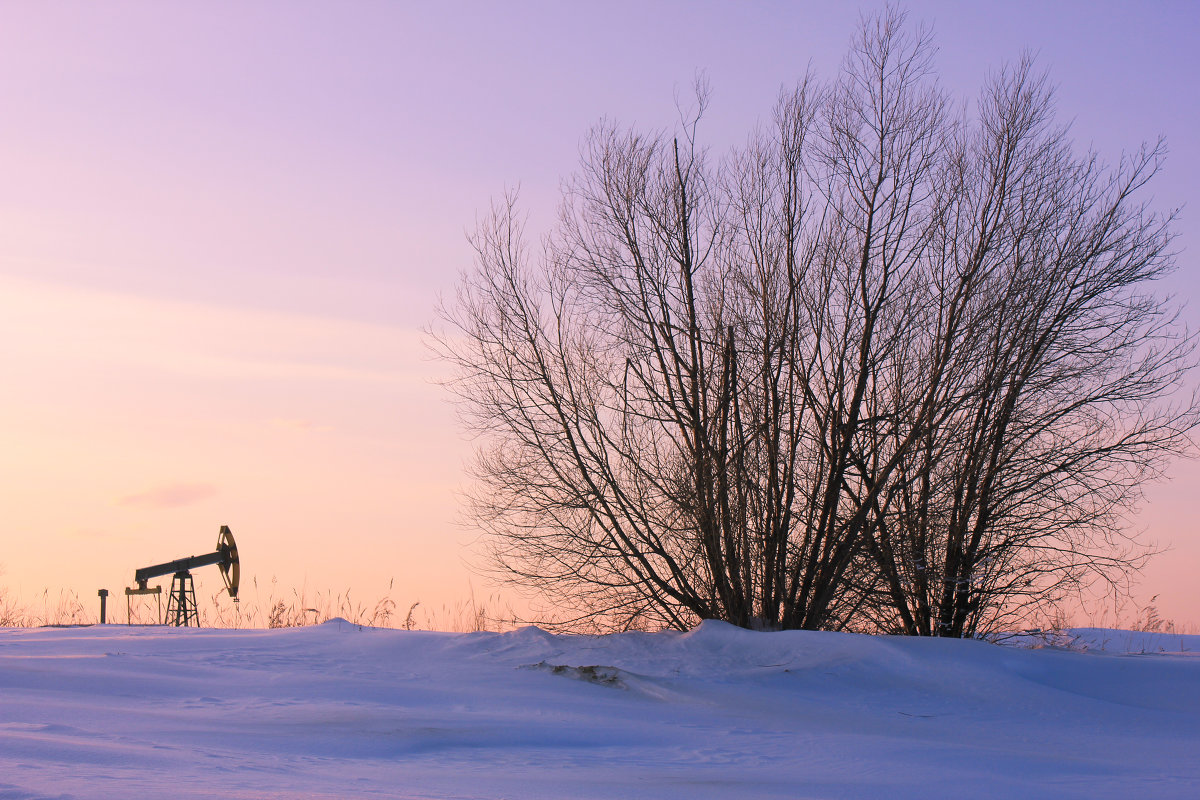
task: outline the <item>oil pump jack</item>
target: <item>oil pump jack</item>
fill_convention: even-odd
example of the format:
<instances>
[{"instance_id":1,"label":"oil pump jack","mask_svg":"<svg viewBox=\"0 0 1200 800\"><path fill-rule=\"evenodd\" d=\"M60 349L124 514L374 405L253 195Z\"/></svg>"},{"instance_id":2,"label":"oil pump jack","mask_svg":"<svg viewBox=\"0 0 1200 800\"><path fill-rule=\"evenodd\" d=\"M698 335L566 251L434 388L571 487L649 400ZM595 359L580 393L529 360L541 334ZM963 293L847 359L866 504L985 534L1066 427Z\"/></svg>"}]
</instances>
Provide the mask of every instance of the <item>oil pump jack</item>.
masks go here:
<instances>
[{"instance_id":1,"label":"oil pump jack","mask_svg":"<svg viewBox=\"0 0 1200 800\"><path fill-rule=\"evenodd\" d=\"M161 595L161 587L147 587L149 579L169 574L173 575L166 616L162 623L177 626L199 625L199 621L191 570L200 567L215 564L219 567L225 586L230 596L236 602L240 576L240 566L236 544L228 525L220 528L215 551L204 555L193 556L142 568L135 571L136 588L128 587L125 591L127 599L127 621L131 596L148 594Z\"/></svg>"}]
</instances>

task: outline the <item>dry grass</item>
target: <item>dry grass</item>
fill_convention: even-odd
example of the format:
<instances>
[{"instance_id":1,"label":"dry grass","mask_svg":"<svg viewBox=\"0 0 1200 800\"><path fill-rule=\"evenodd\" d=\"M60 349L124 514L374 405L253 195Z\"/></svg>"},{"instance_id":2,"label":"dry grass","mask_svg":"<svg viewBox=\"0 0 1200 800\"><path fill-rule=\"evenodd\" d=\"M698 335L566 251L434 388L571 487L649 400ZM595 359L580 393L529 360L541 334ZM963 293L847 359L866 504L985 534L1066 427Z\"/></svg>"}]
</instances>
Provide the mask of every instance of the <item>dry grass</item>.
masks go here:
<instances>
[{"instance_id":1,"label":"dry grass","mask_svg":"<svg viewBox=\"0 0 1200 800\"><path fill-rule=\"evenodd\" d=\"M33 627L51 625L60 626L92 624L97 621L97 614L89 614L77 594L73 591L60 590L57 595L51 595L50 589L44 589L32 603L22 604L0 588L0 627Z\"/></svg>"},{"instance_id":2,"label":"dry grass","mask_svg":"<svg viewBox=\"0 0 1200 800\"><path fill-rule=\"evenodd\" d=\"M7 592L0 590L0 627L26 627L31 625L31 618L25 608L17 603Z\"/></svg>"},{"instance_id":3,"label":"dry grass","mask_svg":"<svg viewBox=\"0 0 1200 800\"><path fill-rule=\"evenodd\" d=\"M1071 615L1060 609L1031 628L987 637L991 642L1022 641L1033 647L1054 647L1066 649L1087 649L1072 629L1083 628L1102 629L1132 634L1139 633L1150 633L1180 635L1200 635L1200 625L1193 623L1178 623L1174 620L1162 617L1156 604L1158 595L1153 595L1145 605L1137 605L1133 600L1106 598L1104 602L1092 605ZM1109 640L1104 639L1105 648ZM1131 645L1125 647L1132 652Z\"/></svg>"},{"instance_id":4,"label":"dry grass","mask_svg":"<svg viewBox=\"0 0 1200 800\"><path fill-rule=\"evenodd\" d=\"M273 577L268 586L262 588L254 578L248 587L243 586L239 602L232 601L223 589L208 597L198 597L198 615L202 627L241 629L301 627L340 618L361 626L456 632L499 631L510 630L519 624L513 611L495 594L483 602L477 602L473 590L466 600L434 607L412 600L403 617L398 615L393 581L384 595L372 601L361 600L348 589L339 593L331 590L310 592L307 587L282 591ZM23 605L0 587L0 627L34 627L96 624L99 620L98 597L85 605L74 591L61 591L54 596L45 588L33 603ZM153 596L133 597L129 605L128 622L137 625L157 624L167 602L166 589L157 601ZM108 598L107 622L124 623L126 614L121 594L116 592Z\"/></svg>"},{"instance_id":5,"label":"dry grass","mask_svg":"<svg viewBox=\"0 0 1200 800\"><path fill-rule=\"evenodd\" d=\"M1075 623L1080 627L1105 628L1138 632L1190 635L1200 634L1200 623L1178 623L1173 619L1162 617L1157 606L1158 595L1154 594L1145 605L1139 605L1132 601L1117 602L1111 601L1098 609L1089 610L1086 623Z\"/></svg>"},{"instance_id":6,"label":"dry grass","mask_svg":"<svg viewBox=\"0 0 1200 800\"><path fill-rule=\"evenodd\" d=\"M485 603L477 602L473 593L465 600L435 608L424 605L418 600L411 602L402 618L397 614L398 604L393 597L394 581L390 583L387 592L373 602L361 601L348 590L342 592L318 591L310 595L306 587L280 593L274 579L265 595L256 580L251 582L253 598L245 593L239 603L233 603L221 592L211 597L207 608L201 608L201 625L228 628L272 628L295 627L322 623L331 619L340 618L361 626L456 632L498 631L513 629L518 624L514 613L495 594ZM503 610L500 615L489 613L489 608Z\"/></svg>"},{"instance_id":7,"label":"dry grass","mask_svg":"<svg viewBox=\"0 0 1200 800\"><path fill-rule=\"evenodd\" d=\"M394 597L394 580L385 594L371 601L361 599L350 590L310 592L306 587L281 591L274 577L264 589L254 578L243 590L240 602L233 602L222 589L212 596L198 598L200 623L204 627L243 629L299 627L341 618L359 626L450 632L508 631L522 624L511 607L495 594L479 602L472 589L468 597L452 604L426 605L418 599L400 604ZM1026 632L1043 634L1048 645L1069 646L1069 628L1092 627L1139 632L1200 635L1200 625L1163 618L1156 607L1157 594L1145 605L1111 606L1087 613L1084 622L1060 613ZM63 590L54 595L46 588L29 603L22 604L0 586L0 627L28 627L96 624L99 620L98 598L92 597L85 604L74 591ZM152 597L134 597L129 609L129 622L136 625L156 624L161 618L160 608ZM108 622L125 622L125 610L120 591L108 597ZM167 601L165 588L161 601L164 609Z\"/></svg>"}]
</instances>

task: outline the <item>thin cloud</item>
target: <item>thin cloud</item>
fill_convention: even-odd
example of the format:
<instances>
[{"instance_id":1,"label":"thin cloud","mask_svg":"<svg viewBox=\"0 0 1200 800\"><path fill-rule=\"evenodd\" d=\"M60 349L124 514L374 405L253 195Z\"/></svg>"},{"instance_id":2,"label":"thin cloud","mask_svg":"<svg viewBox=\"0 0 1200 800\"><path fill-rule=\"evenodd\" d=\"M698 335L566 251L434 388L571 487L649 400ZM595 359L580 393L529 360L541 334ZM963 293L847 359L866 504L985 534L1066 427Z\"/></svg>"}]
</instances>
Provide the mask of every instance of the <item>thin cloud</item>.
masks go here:
<instances>
[{"instance_id":1,"label":"thin cloud","mask_svg":"<svg viewBox=\"0 0 1200 800\"><path fill-rule=\"evenodd\" d=\"M276 418L270 420L270 425L277 428L302 431L312 431L327 432L333 430L332 426L322 424L310 419L298 418Z\"/></svg>"},{"instance_id":2,"label":"thin cloud","mask_svg":"<svg viewBox=\"0 0 1200 800\"><path fill-rule=\"evenodd\" d=\"M204 483L175 483L152 488L142 492L120 498L117 502L120 505L156 509L174 508L190 505L212 497L217 493L216 486Z\"/></svg>"}]
</instances>

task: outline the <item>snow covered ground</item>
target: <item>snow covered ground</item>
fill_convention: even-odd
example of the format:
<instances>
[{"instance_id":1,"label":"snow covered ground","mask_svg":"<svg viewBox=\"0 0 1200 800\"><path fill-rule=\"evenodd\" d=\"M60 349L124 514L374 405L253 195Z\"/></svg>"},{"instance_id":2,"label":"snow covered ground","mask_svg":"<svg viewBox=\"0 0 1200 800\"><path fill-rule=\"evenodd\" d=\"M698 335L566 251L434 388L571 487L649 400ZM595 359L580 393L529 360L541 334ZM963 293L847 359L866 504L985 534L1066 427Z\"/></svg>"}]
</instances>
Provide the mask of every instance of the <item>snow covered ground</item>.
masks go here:
<instances>
[{"instance_id":1,"label":"snow covered ground","mask_svg":"<svg viewBox=\"0 0 1200 800\"><path fill-rule=\"evenodd\" d=\"M532 627L505 634L453 634L367 629L336 620L316 627L267 631L187 630L110 626L64 629L0 629L0 798L743 798L1200 797L1200 637L1079 630L1072 649L1002 647L981 642L875 637L810 632L754 633L710 622L689 633L631 634L604 637L554 636Z\"/></svg>"}]
</instances>

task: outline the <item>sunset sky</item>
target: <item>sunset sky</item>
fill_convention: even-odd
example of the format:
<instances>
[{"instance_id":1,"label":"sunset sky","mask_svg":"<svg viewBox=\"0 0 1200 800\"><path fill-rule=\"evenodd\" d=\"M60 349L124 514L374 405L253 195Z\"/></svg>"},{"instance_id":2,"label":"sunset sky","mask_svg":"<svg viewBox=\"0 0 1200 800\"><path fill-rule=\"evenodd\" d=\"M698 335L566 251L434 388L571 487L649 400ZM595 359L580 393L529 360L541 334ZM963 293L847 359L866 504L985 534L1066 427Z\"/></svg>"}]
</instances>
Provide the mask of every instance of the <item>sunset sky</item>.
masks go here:
<instances>
[{"instance_id":1,"label":"sunset sky","mask_svg":"<svg viewBox=\"0 0 1200 800\"><path fill-rule=\"evenodd\" d=\"M0 3L0 586L23 600L73 589L92 607L98 587L119 594L139 566L210 550L223 523L237 535L246 582L256 577L261 591L350 590L367 602L393 587L395 602L437 608L496 591L471 571L473 532L456 523L456 497L471 444L461 433L421 332L472 257L464 235L492 197L518 185L534 231L545 229L553 215L560 180L574 169L582 136L601 116L649 128L671 128L675 97L703 69L714 91L702 137L718 152L738 143L810 64L820 76L834 73L866 3L602 2L591 3L147 2ZM1200 3L1003 3L909 2L910 20L933 26L943 84L968 102L988 71L1030 49L1058 87L1059 110L1081 148L1091 145L1109 160L1163 134L1171 156L1152 193L1159 210L1184 206L1178 227L1179 271L1164 288L1190 302L1184 318L1200 329ZM1200 624L1200 523L1196 522L1200 464L1179 463L1130 524L1172 551L1153 562L1137 597L1180 623ZM220 586L214 571L196 573L208 594Z\"/></svg>"}]
</instances>

